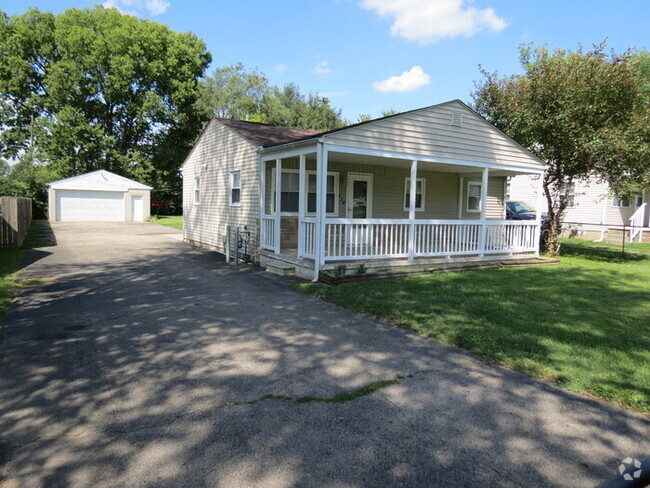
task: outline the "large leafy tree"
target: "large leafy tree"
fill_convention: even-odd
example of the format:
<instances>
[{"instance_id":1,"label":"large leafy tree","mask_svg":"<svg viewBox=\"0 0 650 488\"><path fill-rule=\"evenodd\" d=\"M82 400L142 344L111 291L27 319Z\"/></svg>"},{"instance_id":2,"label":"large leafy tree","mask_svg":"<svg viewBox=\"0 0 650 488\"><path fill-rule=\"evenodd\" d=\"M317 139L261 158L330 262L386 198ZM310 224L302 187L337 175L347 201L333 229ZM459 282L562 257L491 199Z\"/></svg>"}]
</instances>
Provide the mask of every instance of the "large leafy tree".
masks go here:
<instances>
[{"instance_id":1,"label":"large leafy tree","mask_svg":"<svg viewBox=\"0 0 650 488\"><path fill-rule=\"evenodd\" d=\"M477 84L473 97L476 110L503 131L547 163L543 184L548 205L549 229L547 245L552 253L556 248L562 219L570 198L568 190L574 181L593 176L610 183L614 191L620 194L629 194L648 184L650 172L650 107L648 94L647 53L606 53L604 43L588 51L549 50L545 47L521 46L520 51L523 74L503 77L483 70L484 79Z\"/></svg>"},{"instance_id":2,"label":"large leafy tree","mask_svg":"<svg viewBox=\"0 0 650 488\"><path fill-rule=\"evenodd\" d=\"M71 9L57 15L32 9L23 14L10 16L0 12L0 127L0 156L22 159L23 164L46 164L53 175L65 177L101 168L144 181L158 187L179 186L178 168L204 121L196 109L198 83L211 59L203 42L191 33L177 33L158 23L121 14L117 10L97 7L91 9Z\"/></svg>"},{"instance_id":3,"label":"large leafy tree","mask_svg":"<svg viewBox=\"0 0 650 488\"><path fill-rule=\"evenodd\" d=\"M314 94L303 95L296 84L290 83L281 88L269 85L268 79L263 74L256 70L247 71L241 62L230 66L218 68L201 82L201 95L197 105L206 115L268 123L274 125L319 130L327 130L340 127L345 123L340 110L333 108L327 98Z\"/></svg>"}]
</instances>

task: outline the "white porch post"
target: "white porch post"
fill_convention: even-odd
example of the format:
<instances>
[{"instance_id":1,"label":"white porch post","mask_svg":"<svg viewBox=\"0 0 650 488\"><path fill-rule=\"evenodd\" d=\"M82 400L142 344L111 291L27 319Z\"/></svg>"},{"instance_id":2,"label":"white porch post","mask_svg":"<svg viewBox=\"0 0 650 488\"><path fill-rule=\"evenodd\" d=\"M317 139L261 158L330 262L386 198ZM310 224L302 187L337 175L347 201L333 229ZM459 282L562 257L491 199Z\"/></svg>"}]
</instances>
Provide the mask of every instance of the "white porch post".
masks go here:
<instances>
[{"instance_id":1,"label":"white porch post","mask_svg":"<svg viewBox=\"0 0 650 488\"><path fill-rule=\"evenodd\" d=\"M601 218L600 235L600 241L604 241L605 239L606 231L607 211L608 199L609 199L607 194L604 194L603 197L602 214Z\"/></svg>"},{"instance_id":2,"label":"white porch post","mask_svg":"<svg viewBox=\"0 0 650 488\"><path fill-rule=\"evenodd\" d=\"M481 224L479 240L479 252L481 257L484 256L486 244L487 230L486 220L487 216L487 202L489 169L485 167L482 173L481 196L481 201L480 218Z\"/></svg>"},{"instance_id":3,"label":"white porch post","mask_svg":"<svg viewBox=\"0 0 650 488\"><path fill-rule=\"evenodd\" d=\"M305 178L306 164L306 155L302 153L299 157L299 191L298 214L298 258L304 253L304 242L305 238L303 221L305 213L305 200L307 195L307 191Z\"/></svg>"},{"instance_id":4,"label":"white porch post","mask_svg":"<svg viewBox=\"0 0 650 488\"><path fill-rule=\"evenodd\" d=\"M418 161L414 159L411 164L410 179L410 190L409 213L408 260L412 261L414 259L415 245L415 211L416 201L417 179L417 167Z\"/></svg>"},{"instance_id":5,"label":"white porch post","mask_svg":"<svg viewBox=\"0 0 650 488\"><path fill-rule=\"evenodd\" d=\"M266 188L265 184L266 178L266 161L260 158L260 182L259 205L259 227L258 238L259 240L258 245L261 251L262 242L264 244L267 240L267 236L265 236L263 217L265 214Z\"/></svg>"},{"instance_id":6,"label":"white porch post","mask_svg":"<svg viewBox=\"0 0 650 488\"><path fill-rule=\"evenodd\" d=\"M282 170L282 166L281 159L276 159L275 188L275 224L274 222L275 230L275 253L278 254L281 252L281 192Z\"/></svg>"},{"instance_id":7,"label":"white porch post","mask_svg":"<svg viewBox=\"0 0 650 488\"><path fill-rule=\"evenodd\" d=\"M324 148L323 142L317 143L316 162L316 182L317 186L316 199L316 244L314 266L314 275L313 282L318 282L320 269L324 263L326 215L326 201L327 179L328 153Z\"/></svg>"},{"instance_id":8,"label":"white porch post","mask_svg":"<svg viewBox=\"0 0 650 488\"><path fill-rule=\"evenodd\" d=\"M541 224L542 208L544 201L543 174L539 174L539 178L537 190L536 218L535 239L536 248L535 255L539 257L539 248L541 232Z\"/></svg>"}]
</instances>

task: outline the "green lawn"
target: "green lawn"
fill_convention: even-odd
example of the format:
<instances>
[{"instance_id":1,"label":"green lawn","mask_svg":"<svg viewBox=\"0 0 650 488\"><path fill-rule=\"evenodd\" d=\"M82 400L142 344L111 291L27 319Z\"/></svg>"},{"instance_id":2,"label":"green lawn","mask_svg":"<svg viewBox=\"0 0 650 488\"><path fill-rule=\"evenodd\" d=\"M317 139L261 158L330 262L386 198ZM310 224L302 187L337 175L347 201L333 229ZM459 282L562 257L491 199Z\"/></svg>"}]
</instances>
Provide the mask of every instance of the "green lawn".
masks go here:
<instances>
[{"instance_id":1,"label":"green lawn","mask_svg":"<svg viewBox=\"0 0 650 488\"><path fill-rule=\"evenodd\" d=\"M44 220L34 220L31 225L21 250L0 252L0 319L7 310L9 304L21 286L30 285L37 285L44 280L34 280L19 282L15 279L16 273L22 268L24 249L42 248L51 246L55 244L49 223Z\"/></svg>"},{"instance_id":2,"label":"green lawn","mask_svg":"<svg viewBox=\"0 0 650 488\"><path fill-rule=\"evenodd\" d=\"M299 289L345 307L418 332L439 341L469 350L488 361L498 363L535 377L552 381L569 390L590 394L650 415L650 258L642 255L622 257L620 253L588 249L566 248L559 265L521 268L507 268L419 275L376 281L359 282L332 286L321 284L298 284Z\"/></svg>"},{"instance_id":3,"label":"green lawn","mask_svg":"<svg viewBox=\"0 0 650 488\"><path fill-rule=\"evenodd\" d=\"M15 281L15 274L21 269L23 256L23 250L11 251L0 252L0 319L7 310L9 304L19 288L19 284Z\"/></svg>"},{"instance_id":4,"label":"green lawn","mask_svg":"<svg viewBox=\"0 0 650 488\"><path fill-rule=\"evenodd\" d=\"M583 247L596 248L621 251L622 249L621 244L614 244L606 242L597 242L588 240L563 238L560 241L562 245L568 245L572 247L576 246ZM626 243L625 250L627 252L650 254L650 243L641 243L635 242L634 244Z\"/></svg>"},{"instance_id":5,"label":"green lawn","mask_svg":"<svg viewBox=\"0 0 650 488\"><path fill-rule=\"evenodd\" d=\"M151 221L158 224L182 230L182 216L152 216Z\"/></svg>"}]
</instances>

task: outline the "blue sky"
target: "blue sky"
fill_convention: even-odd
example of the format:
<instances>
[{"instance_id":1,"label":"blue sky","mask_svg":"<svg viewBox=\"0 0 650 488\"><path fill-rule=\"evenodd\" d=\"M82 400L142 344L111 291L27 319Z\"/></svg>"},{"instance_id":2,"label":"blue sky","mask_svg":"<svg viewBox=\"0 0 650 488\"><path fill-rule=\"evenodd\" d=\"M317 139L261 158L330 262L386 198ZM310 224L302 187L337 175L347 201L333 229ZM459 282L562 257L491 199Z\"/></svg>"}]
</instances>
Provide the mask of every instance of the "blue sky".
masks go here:
<instances>
[{"instance_id":1,"label":"blue sky","mask_svg":"<svg viewBox=\"0 0 650 488\"><path fill-rule=\"evenodd\" d=\"M362 112L379 117L382 109L409 110L456 98L469 102L475 79L480 79L479 66L505 74L520 72L517 47L524 42L574 49L581 43L586 48L609 37L609 47L619 52L633 46L639 49L650 49L650 2L646 0L620 0L616 2L596 0L284 0L201 1L197 0L104 0L124 12L161 22L178 31L192 31L204 40L213 56L212 68L240 62L248 68L259 68L273 84L297 83L303 93L317 92L329 97L333 105L342 109L344 116L354 122ZM21 13L31 6L56 12L71 8L89 7L98 2L87 0L1 1L0 9L10 13Z\"/></svg>"}]
</instances>

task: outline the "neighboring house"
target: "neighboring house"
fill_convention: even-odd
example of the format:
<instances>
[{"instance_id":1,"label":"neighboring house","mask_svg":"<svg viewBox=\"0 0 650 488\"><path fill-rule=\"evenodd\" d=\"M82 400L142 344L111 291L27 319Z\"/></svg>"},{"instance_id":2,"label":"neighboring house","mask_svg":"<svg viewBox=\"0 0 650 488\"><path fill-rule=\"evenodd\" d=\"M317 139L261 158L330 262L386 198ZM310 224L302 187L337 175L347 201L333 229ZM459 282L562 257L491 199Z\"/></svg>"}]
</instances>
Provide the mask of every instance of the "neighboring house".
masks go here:
<instances>
[{"instance_id":1,"label":"neighboring house","mask_svg":"<svg viewBox=\"0 0 650 488\"><path fill-rule=\"evenodd\" d=\"M319 271L346 264L349 271L362 264L376 268L438 262L509 259L538 255L539 221L505 221L504 195L506 178L518 175L540 175L543 171L543 163L458 100L319 133L227 119L213 118L182 166L184 240L224 253L228 225L249 231L253 260L271 269L294 272L300 276L318 279Z\"/></svg>"},{"instance_id":2,"label":"neighboring house","mask_svg":"<svg viewBox=\"0 0 650 488\"><path fill-rule=\"evenodd\" d=\"M143 222L150 217L150 192L152 188L148 186L104 170L98 170L92 172L48 183L48 208L50 221L100 221Z\"/></svg>"},{"instance_id":3,"label":"neighboring house","mask_svg":"<svg viewBox=\"0 0 650 488\"><path fill-rule=\"evenodd\" d=\"M602 240L606 238L608 233L615 233L618 239L621 230L630 230L629 237L639 242L650 239L650 212L648 203L650 199L650 189L639 194L630 199L618 198L611 190L608 184L594 177L575 181L568 190L569 204L563 215L563 227L566 235L595 240ZM539 176L523 176L512 177L508 183L507 200L522 201L533 204L537 200L539 184ZM542 211L546 212L548 208L546 199L544 196Z\"/></svg>"}]
</instances>

